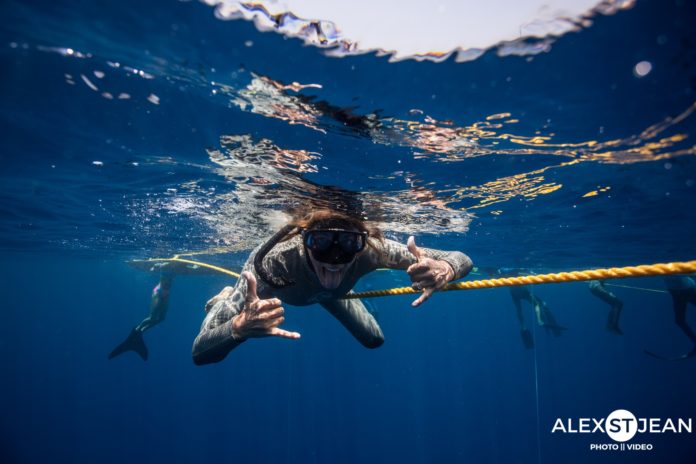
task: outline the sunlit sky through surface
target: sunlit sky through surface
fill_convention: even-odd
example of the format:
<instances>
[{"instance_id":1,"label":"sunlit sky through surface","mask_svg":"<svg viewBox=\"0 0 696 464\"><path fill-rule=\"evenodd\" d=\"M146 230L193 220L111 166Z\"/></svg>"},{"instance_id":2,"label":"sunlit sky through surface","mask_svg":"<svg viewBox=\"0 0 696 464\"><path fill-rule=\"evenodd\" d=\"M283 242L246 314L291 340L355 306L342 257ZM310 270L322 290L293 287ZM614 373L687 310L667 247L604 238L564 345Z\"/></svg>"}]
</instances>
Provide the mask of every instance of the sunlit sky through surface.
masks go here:
<instances>
[{"instance_id":1,"label":"sunlit sky through surface","mask_svg":"<svg viewBox=\"0 0 696 464\"><path fill-rule=\"evenodd\" d=\"M232 0L205 0L208 4L219 5L219 16L253 18L262 28L271 26L263 17L280 15L290 12L299 19L311 22L331 22L335 30L323 32L330 45L332 38L350 42L357 51L380 50L392 53L398 58L416 55L447 53L455 49L470 50L485 50L505 42L528 38L554 37L590 24L589 20L596 12L611 13L634 4L632 0L613 0L601 2L594 0L499 0L483 2L471 0L455 0L432 2L392 0L379 1L361 0L344 2L338 1L306 0L265 1L251 3ZM295 21L283 20L279 30L291 34L299 32ZM315 41L309 36L311 42L327 43L320 39ZM298 33L306 38L307 33Z\"/></svg>"}]
</instances>

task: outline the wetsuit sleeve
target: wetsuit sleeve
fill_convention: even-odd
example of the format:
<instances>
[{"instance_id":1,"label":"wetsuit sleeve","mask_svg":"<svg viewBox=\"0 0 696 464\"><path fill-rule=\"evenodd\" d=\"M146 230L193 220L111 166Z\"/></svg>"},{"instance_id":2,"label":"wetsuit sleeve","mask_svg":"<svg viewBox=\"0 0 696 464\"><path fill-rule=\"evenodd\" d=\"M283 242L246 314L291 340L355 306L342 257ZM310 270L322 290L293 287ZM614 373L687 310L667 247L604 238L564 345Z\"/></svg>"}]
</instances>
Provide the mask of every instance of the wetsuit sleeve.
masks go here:
<instances>
[{"instance_id":1,"label":"wetsuit sleeve","mask_svg":"<svg viewBox=\"0 0 696 464\"><path fill-rule=\"evenodd\" d=\"M411 254L406 245L392 240L386 239L382 241L374 240L370 242L375 246L368 249L369 256L375 268L406 269L412 264L416 262L416 258ZM454 271L454 276L453 280L459 279L467 275L473 267L472 261L466 254L456 251L445 251L426 248L420 248L429 258L446 261L451 266Z\"/></svg>"},{"instance_id":2,"label":"wetsuit sleeve","mask_svg":"<svg viewBox=\"0 0 696 464\"><path fill-rule=\"evenodd\" d=\"M232 318L242 311L246 299L247 287L246 279L240 278L234 288L233 292L228 298L224 298L214 304L208 312L204 320L200 331L193 344L193 360L195 364L200 365L217 362L225 358L229 352L245 340L234 337L232 323Z\"/></svg>"}]
</instances>

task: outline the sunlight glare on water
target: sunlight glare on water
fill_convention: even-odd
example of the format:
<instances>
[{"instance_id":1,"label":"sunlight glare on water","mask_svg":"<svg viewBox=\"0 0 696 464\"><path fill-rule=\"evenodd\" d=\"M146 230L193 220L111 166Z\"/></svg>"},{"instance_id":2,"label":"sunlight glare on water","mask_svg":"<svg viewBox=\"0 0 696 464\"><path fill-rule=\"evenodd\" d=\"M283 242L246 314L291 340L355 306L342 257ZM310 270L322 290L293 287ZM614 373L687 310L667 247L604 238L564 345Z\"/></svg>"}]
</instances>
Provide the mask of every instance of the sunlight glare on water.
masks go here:
<instances>
[{"instance_id":1,"label":"sunlight glare on water","mask_svg":"<svg viewBox=\"0 0 696 464\"><path fill-rule=\"evenodd\" d=\"M370 21L384 17L380 28L352 28L356 15L368 7L347 2L329 12L319 3L210 2L182 4L176 7L195 12L210 26L210 37L197 37L200 48L190 48L191 28L175 16L148 30L150 45L144 49L118 29L97 33L87 28L71 32L69 22L47 17L42 29L9 28L5 56L30 69L36 83L10 97L4 110L18 138L46 125L26 148L40 157L43 145L61 140L90 148L86 152L70 149L37 166L50 166L51 175L36 170L33 183L7 182L4 194L10 198L36 198L39 206L23 210L22 201L7 204L15 218L4 231L24 230L19 240L57 246L143 253L193 251L222 246L246 250L276 227L287 209L339 188L359 200L365 216L377 222L392 237L408 234L446 236L486 250L492 260L533 261L539 266L627 259L635 253L626 237L649 237L656 244L644 253L662 260L690 247L689 227L667 231L661 224L667 217L666 200L675 208L688 200L694 181L688 167L696 150L691 140L694 107L693 86L681 69L693 66L678 37L637 24L638 38L674 57L666 61L653 52L630 54L619 50L603 73L595 73L593 57L612 52L610 48L588 46L593 34L621 34L613 24L636 9L632 1L555 3L491 2L478 9L464 2L441 2L431 8L409 8L388 2L372 5ZM253 27L297 36L318 48L302 48L297 41L247 29L236 39L226 37L240 23L220 19L253 19ZM39 98L48 106L37 114L13 107ZM15 24L40 20L42 16L26 5ZM318 25L332 24L333 39L317 42ZM78 237L54 217L68 218L87 235ZM668 81L679 90L664 98L659 89ZM535 244L551 240L558 245L540 252ZM423 30L413 35L413 22L421 19ZM511 243L505 250L490 245L501 240ZM76 102L84 102L88 110L73 111ZM598 247L588 255L578 244ZM444 63L417 63L427 56ZM352 56L376 49L380 51L366 57ZM363 79L371 74L390 78ZM474 60L461 64L463 54ZM85 186L73 179L87 177Z\"/></svg>"}]
</instances>

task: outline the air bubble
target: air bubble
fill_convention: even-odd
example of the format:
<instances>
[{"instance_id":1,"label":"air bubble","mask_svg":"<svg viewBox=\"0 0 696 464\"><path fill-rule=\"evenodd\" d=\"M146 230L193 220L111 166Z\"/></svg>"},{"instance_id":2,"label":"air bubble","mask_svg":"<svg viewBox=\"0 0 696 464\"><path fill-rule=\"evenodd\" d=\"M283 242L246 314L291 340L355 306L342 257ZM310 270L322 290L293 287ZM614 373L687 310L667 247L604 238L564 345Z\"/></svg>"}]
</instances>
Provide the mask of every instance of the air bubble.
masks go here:
<instances>
[{"instance_id":1,"label":"air bubble","mask_svg":"<svg viewBox=\"0 0 696 464\"><path fill-rule=\"evenodd\" d=\"M649 74L652 70L652 65L650 62L646 61L641 61L634 66L634 68L633 72L636 77L640 78L644 77Z\"/></svg>"}]
</instances>

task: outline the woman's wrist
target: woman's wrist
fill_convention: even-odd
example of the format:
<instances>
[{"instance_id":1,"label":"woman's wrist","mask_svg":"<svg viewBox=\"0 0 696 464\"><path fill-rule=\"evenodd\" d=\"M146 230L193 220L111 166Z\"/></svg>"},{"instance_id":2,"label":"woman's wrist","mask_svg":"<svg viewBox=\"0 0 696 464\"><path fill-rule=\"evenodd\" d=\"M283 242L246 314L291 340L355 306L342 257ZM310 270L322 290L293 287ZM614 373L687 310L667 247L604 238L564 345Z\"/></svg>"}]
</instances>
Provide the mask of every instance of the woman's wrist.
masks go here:
<instances>
[{"instance_id":1,"label":"woman's wrist","mask_svg":"<svg viewBox=\"0 0 696 464\"><path fill-rule=\"evenodd\" d=\"M454 268L448 261L442 260L440 260L446 264L447 273L446 276L448 282L453 280L456 275Z\"/></svg>"}]
</instances>

